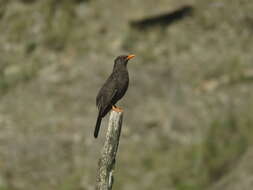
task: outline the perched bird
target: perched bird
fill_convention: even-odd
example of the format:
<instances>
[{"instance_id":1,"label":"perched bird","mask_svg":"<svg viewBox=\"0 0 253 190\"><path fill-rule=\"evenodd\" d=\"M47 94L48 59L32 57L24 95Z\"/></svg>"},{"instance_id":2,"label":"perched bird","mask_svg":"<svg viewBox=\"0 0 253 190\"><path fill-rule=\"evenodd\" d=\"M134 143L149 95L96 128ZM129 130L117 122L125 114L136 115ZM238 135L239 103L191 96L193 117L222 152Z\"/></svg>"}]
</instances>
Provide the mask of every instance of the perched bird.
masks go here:
<instances>
[{"instance_id":1,"label":"perched bird","mask_svg":"<svg viewBox=\"0 0 253 190\"><path fill-rule=\"evenodd\" d=\"M128 88L129 81L129 77L128 73L127 66L128 61L134 57L136 56L132 54L128 55L123 55L119 56L114 60L114 64L113 71L100 90L96 98L96 104L98 108L98 115L94 133L94 137L97 138L99 131L101 122L103 117L112 109L118 112L122 112L123 110L117 107L116 108L116 103L123 97L126 92Z\"/></svg>"}]
</instances>

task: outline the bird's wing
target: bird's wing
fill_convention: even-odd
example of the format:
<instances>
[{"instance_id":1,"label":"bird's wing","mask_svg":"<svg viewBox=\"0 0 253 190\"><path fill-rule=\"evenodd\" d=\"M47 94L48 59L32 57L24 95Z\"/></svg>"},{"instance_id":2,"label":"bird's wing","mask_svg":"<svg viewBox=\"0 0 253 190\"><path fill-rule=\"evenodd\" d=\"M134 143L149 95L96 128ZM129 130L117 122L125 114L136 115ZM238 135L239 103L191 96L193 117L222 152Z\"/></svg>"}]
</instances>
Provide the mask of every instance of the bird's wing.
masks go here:
<instances>
[{"instance_id":1,"label":"bird's wing","mask_svg":"<svg viewBox=\"0 0 253 190\"><path fill-rule=\"evenodd\" d=\"M96 105L98 108L99 109L104 106L107 105L111 104L112 100L114 99L116 94L117 94L117 90L116 88L110 93L107 92L107 94L99 93L96 99Z\"/></svg>"},{"instance_id":2,"label":"bird's wing","mask_svg":"<svg viewBox=\"0 0 253 190\"><path fill-rule=\"evenodd\" d=\"M105 109L108 106L112 104L113 100L114 100L118 90L115 82L111 82L109 81L114 80L112 76L110 77L109 77L105 84L103 86L100 90L96 99L96 104L99 110L101 109Z\"/></svg>"},{"instance_id":3,"label":"bird's wing","mask_svg":"<svg viewBox=\"0 0 253 190\"><path fill-rule=\"evenodd\" d=\"M114 89L113 92L110 93L110 95L106 94L102 94L101 98L100 96L98 103L97 101L97 106L99 111L99 115L103 117L111 110L113 103L114 105L114 100L116 99L117 89Z\"/></svg>"}]
</instances>

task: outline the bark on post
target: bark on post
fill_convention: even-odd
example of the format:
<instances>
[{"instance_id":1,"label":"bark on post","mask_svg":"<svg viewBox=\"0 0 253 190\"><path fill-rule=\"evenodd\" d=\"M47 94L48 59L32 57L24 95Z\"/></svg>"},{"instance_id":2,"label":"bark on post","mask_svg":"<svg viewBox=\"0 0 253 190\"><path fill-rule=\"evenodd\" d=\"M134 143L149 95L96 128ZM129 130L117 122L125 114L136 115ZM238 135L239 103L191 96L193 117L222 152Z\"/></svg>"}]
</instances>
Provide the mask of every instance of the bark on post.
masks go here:
<instances>
[{"instance_id":1,"label":"bark on post","mask_svg":"<svg viewBox=\"0 0 253 190\"><path fill-rule=\"evenodd\" d=\"M116 160L116 156L120 138L123 115L123 113L121 112L116 112L112 110L110 114L109 122L107 131L106 138L102 152L101 158L99 159L97 181L96 190L110 190L112 189L113 181L113 173Z\"/></svg>"}]
</instances>

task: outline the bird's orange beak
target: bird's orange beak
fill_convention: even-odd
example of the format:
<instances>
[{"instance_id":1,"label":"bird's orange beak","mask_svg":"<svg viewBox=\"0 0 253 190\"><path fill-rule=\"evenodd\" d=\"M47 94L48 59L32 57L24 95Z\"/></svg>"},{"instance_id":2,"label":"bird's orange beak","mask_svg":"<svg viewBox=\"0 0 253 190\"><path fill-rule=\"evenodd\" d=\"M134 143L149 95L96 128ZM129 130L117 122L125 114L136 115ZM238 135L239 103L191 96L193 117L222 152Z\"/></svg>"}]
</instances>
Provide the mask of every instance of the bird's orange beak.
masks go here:
<instances>
[{"instance_id":1,"label":"bird's orange beak","mask_svg":"<svg viewBox=\"0 0 253 190\"><path fill-rule=\"evenodd\" d=\"M129 60L135 57L135 55L133 54L131 54L127 56L127 60Z\"/></svg>"}]
</instances>

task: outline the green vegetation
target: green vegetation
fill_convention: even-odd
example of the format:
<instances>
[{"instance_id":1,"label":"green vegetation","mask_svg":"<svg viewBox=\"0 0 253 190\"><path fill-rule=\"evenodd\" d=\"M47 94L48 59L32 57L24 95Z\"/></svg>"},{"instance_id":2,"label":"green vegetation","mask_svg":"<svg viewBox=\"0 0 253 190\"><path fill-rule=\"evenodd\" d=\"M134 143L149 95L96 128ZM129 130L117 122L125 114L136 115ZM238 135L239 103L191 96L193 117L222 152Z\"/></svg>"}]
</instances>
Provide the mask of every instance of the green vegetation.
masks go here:
<instances>
[{"instance_id":1,"label":"green vegetation","mask_svg":"<svg viewBox=\"0 0 253 190\"><path fill-rule=\"evenodd\" d=\"M246 182L252 168L251 152L253 128L253 91L252 87L253 77L253 14L253 1L247 0L232 1L228 0L215 1L201 0L180 1L172 0L147 0L118 2L113 0L102 1L60 0L31 0L13 1L1 0L0 5L0 123L0 190L52 190L93 189L96 178L97 162L104 139L106 119L102 123L102 131L97 141L93 139L93 132L97 111L95 107L95 96L100 86L111 71L114 57L127 52L138 55L129 65L131 84L126 96L120 105L125 111L123 128L115 174L115 189L127 190L131 189L212 190L237 190L241 186L245 189L251 190L252 182ZM128 25L131 20L174 10L188 3L194 7L194 14L164 28L158 27L143 31L134 30Z\"/></svg>"}]
</instances>

